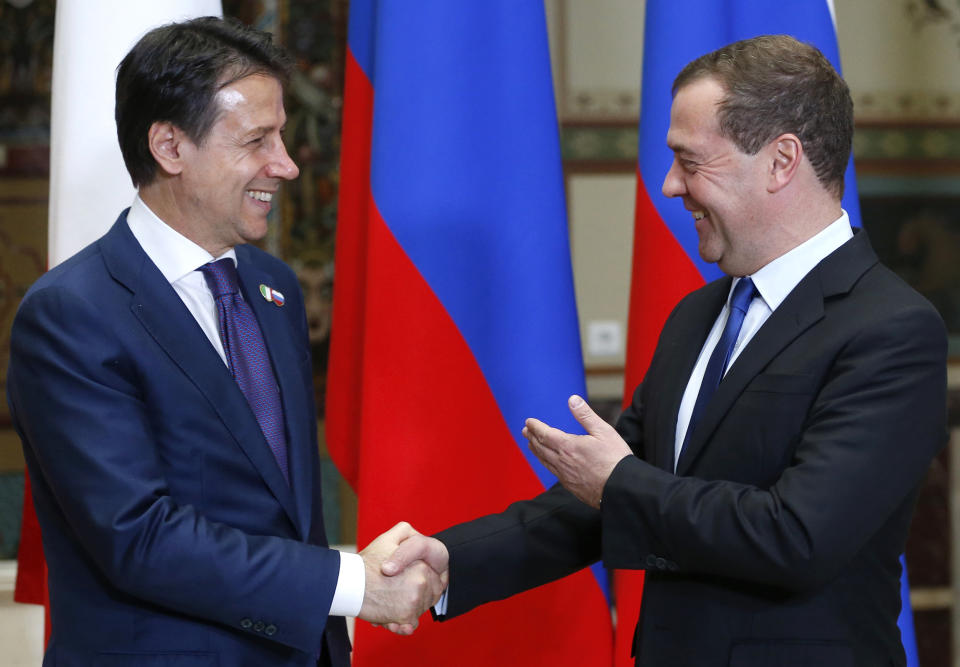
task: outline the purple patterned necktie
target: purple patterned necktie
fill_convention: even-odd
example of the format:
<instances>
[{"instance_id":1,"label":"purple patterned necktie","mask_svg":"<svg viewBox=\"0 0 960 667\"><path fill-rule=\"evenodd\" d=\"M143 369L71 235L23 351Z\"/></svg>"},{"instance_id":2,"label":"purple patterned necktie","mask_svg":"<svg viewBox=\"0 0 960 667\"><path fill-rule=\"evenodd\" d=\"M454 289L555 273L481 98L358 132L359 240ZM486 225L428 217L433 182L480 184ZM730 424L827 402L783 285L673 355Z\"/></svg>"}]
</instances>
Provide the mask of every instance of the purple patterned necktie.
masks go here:
<instances>
[{"instance_id":1,"label":"purple patterned necktie","mask_svg":"<svg viewBox=\"0 0 960 667\"><path fill-rule=\"evenodd\" d=\"M250 307L240 295L237 270L232 259L225 258L204 265L200 268L213 295L217 306L221 340L232 373L253 412L283 474L289 483L287 452L283 412L278 387L260 328Z\"/></svg>"},{"instance_id":2,"label":"purple patterned necktie","mask_svg":"<svg viewBox=\"0 0 960 667\"><path fill-rule=\"evenodd\" d=\"M694 406L681 450L686 446L694 427L707 403L718 387L727 368L747 311L757 291L751 279L745 276L737 284L731 297L729 313L720 338L708 362L696 401Z\"/></svg>"}]
</instances>

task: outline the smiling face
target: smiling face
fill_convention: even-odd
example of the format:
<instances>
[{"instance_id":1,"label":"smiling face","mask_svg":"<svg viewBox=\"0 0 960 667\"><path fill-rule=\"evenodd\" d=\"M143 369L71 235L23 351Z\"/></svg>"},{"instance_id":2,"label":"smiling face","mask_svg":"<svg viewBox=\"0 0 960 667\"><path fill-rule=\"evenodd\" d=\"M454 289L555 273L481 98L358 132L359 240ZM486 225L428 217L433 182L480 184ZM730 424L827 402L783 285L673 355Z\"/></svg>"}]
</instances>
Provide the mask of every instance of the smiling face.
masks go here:
<instances>
[{"instance_id":1,"label":"smiling face","mask_svg":"<svg viewBox=\"0 0 960 667\"><path fill-rule=\"evenodd\" d=\"M199 147L187 138L180 145L182 168L176 195L176 206L187 236L216 257L235 245L261 239L267 233L267 217L281 181L295 179L299 171L286 152L281 133L286 121L282 98L282 86L274 77L256 74L245 77L226 86L218 92L215 101L219 108L218 118Z\"/></svg>"},{"instance_id":2,"label":"smiling face","mask_svg":"<svg viewBox=\"0 0 960 667\"><path fill-rule=\"evenodd\" d=\"M674 160L665 178L662 189L664 196L682 198L685 208L690 211L699 237L699 254L705 261L717 263L727 275L749 275L777 255L770 256L770 230L766 229L763 207L768 172L765 168L765 148L756 155L742 153L734 143L721 134L717 116L717 105L723 99L724 89L712 78L700 78L677 90L671 109L671 121L666 142L674 153Z\"/></svg>"}]
</instances>

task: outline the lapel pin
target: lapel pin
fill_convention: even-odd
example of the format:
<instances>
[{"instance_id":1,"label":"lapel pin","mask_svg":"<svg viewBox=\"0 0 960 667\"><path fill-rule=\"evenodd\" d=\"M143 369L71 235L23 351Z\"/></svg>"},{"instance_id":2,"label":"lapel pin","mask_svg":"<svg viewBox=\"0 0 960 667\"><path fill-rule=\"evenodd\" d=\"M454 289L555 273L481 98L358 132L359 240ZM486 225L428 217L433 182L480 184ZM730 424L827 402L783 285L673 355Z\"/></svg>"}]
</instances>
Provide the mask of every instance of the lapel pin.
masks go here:
<instances>
[{"instance_id":1,"label":"lapel pin","mask_svg":"<svg viewBox=\"0 0 960 667\"><path fill-rule=\"evenodd\" d=\"M283 306L285 301L283 294L263 284L259 284L259 289L262 296L266 301L271 302L278 306Z\"/></svg>"}]
</instances>

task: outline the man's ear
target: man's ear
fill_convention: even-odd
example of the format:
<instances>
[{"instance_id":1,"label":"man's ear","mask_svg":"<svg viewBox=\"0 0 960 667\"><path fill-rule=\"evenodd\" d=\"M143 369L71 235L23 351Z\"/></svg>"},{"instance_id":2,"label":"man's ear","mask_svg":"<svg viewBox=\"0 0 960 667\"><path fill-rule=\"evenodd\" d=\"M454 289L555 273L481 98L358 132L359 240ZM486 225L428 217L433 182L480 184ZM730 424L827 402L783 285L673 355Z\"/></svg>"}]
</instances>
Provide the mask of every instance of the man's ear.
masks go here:
<instances>
[{"instance_id":1,"label":"man's ear","mask_svg":"<svg viewBox=\"0 0 960 667\"><path fill-rule=\"evenodd\" d=\"M772 193L778 192L789 184L795 176L803 159L803 149L802 144L796 135L788 133L775 138L768 146L770 150L770 170L767 189Z\"/></svg>"},{"instance_id":2,"label":"man's ear","mask_svg":"<svg viewBox=\"0 0 960 667\"><path fill-rule=\"evenodd\" d=\"M186 148L185 143L189 140L180 128L167 121L157 121L152 124L148 132L148 145L151 153L161 169L169 175L178 175L183 169L183 149Z\"/></svg>"}]
</instances>

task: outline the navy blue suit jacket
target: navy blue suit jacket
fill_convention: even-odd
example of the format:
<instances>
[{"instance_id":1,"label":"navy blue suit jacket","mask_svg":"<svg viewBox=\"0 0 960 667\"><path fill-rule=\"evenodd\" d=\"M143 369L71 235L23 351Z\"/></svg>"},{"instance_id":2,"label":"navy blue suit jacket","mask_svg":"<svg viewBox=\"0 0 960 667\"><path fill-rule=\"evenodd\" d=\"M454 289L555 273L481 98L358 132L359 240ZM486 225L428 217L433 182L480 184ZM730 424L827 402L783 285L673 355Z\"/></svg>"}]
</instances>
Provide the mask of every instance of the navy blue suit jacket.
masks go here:
<instances>
[{"instance_id":1,"label":"navy blue suit jacket","mask_svg":"<svg viewBox=\"0 0 960 667\"><path fill-rule=\"evenodd\" d=\"M334 666L349 665L349 645L342 617L326 617L339 573L339 553L327 548L321 512L320 471L307 330L300 288L287 265L252 246L236 247L241 286L260 323L280 387L287 428L291 482L288 486L238 385L178 295L137 243L122 215L106 235L41 278L24 297L13 327L7 390L14 422L22 439L49 568L52 636L43 665L313 665L324 651ZM287 297L282 308L259 297L260 283L276 289Z\"/></svg>"}]
</instances>

